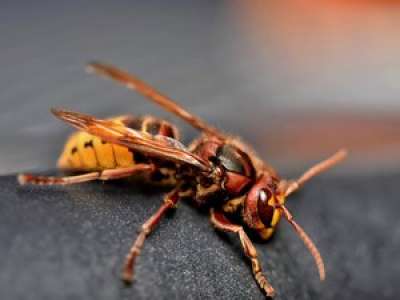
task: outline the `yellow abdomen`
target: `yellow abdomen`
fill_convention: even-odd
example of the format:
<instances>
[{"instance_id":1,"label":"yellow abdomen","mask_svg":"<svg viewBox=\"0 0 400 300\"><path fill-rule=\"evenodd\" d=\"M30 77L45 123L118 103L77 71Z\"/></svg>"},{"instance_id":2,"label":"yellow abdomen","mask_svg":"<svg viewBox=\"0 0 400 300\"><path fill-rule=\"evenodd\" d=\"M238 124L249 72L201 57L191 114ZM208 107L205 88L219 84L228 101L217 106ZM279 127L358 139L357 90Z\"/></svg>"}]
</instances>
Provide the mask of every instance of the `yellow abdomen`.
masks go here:
<instances>
[{"instance_id":1,"label":"yellow abdomen","mask_svg":"<svg viewBox=\"0 0 400 300\"><path fill-rule=\"evenodd\" d=\"M85 132L79 131L70 136L58 161L58 167L62 169L85 171L90 171L128 167L135 165L133 153L128 150L128 148L113 144L106 143L99 138Z\"/></svg>"},{"instance_id":2,"label":"yellow abdomen","mask_svg":"<svg viewBox=\"0 0 400 300\"><path fill-rule=\"evenodd\" d=\"M62 153L58 160L58 167L65 170L78 171L96 171L119 168L130 167L135 165L135 154L138 160L143 161L143 155L129 150L128 148L103 141L99 138L82 131L79 131L72 134L68 139L65 145ZM150 116L140 117L136 118L131 116L123 116L110 119L115 122L136 130L146 132L154 135L159 134L171 137L171 138L179 139L179 134L176 128L167 122Z\"/></svg>"}]
</instances>

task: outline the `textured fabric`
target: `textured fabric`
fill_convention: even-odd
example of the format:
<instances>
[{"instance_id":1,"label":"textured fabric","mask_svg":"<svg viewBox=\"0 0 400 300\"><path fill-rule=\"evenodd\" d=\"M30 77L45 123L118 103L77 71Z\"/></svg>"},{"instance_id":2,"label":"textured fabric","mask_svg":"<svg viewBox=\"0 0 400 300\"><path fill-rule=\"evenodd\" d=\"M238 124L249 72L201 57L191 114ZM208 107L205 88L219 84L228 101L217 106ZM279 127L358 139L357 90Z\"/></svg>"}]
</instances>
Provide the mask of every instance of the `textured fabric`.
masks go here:
<instances>
[{"instance_id":1,"label":"textured fabric","mask_svg":"<svg viewBox=\"0 0 400 300\"><path fill-rule=\"evenodd\" d=\"M165 218L146 242L142 254L137 261L136 280L132 287L126 287L118 280L123 260L142 222L156 210L161 201L162 193L134 187L131 183L90 183L68 187L17 187L15 177L0 177L0 206L0 291L3 299L126 299L264 299L252 277L250 267L242 253L237 236L216 233L211 226L207 216L184 203L180 204L176 212ZM400 176L352 178L326 176L316 179L288 201L288 205L297 220L307 231L318 246L325 261L327 270L327 280L320 285L314 264L308 252L288 224L281 224L276 236L269 243L255 243L265 272L278 293L277 299L361 299L368 296L383 299L396 299L400 294L399 288L395 283L400 274L398 267L400 241L398 212L400 204L396 195Z\"/></svg>"}]
</instances>

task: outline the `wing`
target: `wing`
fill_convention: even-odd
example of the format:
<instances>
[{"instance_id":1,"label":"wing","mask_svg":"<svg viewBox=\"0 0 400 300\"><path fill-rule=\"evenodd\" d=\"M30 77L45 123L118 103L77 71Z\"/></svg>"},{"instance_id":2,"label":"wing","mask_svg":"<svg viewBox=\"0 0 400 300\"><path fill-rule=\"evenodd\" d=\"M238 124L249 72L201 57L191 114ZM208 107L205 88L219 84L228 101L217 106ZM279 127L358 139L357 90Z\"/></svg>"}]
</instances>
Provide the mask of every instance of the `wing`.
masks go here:
<instances>
[{"instance_id":1,"label":"wing","mask_svg":"<svg viewBox=\"0 0 400 300\"><path fill-rule=\"evenodd\" d=\"M168 97L164 95L148 84L136 77L128 73L110 65L98 62L92 62L87 65L87 72L94 73L112 79L122 84L126 87L135 91L164 108L166 110L176 115L194 127L210 135L216 136L221 139L225 139L225 135L217 129L209 125L201 119L187 111Z\"/></svg>"},{"instance_id":2,"label":"wing","mask_svg":"<svg viewBox=\"0 0 400 300\"><path fill-rule=\"evenodd\" d=\"M206 172L211 171L211 166L209 162L192 153L184 147L181 143L174 139L159 135L154 136L131 129L111 120L104 120L95 118L95 117L75 112L59 109L51 109L52 113L59 118L75 127L98 137L108 142L124 146L143 153L150 156L172 161L179 163L184 163Z\"/></svg>"}]
</instances>

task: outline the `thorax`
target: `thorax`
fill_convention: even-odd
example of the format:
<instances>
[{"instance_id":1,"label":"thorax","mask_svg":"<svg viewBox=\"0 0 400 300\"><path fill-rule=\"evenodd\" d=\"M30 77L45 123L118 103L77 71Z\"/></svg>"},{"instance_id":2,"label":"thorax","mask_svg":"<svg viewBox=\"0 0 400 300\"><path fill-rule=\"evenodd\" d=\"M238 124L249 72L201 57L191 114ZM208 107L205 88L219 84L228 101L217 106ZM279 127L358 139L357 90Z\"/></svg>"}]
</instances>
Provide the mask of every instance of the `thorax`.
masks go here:
<instances>
[{"instance_id":1,"label":"thorax","mask_svg":"<svg viewBox=\"0 0 400 300\"><path fill-rule=\"evenodd\" d=\"M209 161L213 166L213 172L209 174L198 174L187 188L191 191L190 195L197 204L202 205L222 205L232 199L239 198L246 194L256 179L258 163L249 155L236 139L220 140L216 138L204 135L193 141L189 148L195 154Z\"/></svg>"}]
</instances>

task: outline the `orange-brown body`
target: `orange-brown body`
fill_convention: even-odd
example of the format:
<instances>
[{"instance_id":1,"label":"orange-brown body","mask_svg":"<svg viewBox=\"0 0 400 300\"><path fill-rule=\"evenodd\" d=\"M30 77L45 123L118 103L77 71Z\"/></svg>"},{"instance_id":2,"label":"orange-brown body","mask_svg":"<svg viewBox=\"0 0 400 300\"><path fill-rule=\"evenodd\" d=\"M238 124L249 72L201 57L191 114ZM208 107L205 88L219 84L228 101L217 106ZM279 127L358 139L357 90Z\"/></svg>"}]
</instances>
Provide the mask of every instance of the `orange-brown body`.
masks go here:
<instances>
[{"instance_id":1,"label":"orange-brown body","mask_svg":"<svg viewBox=\"0 0 400 300\"><path fill-rule=\"evenodd\" d=\"M209 206L211 223L219 230L236 233L239 237L245 255L250 259L253 275L260 288L270 297L274 295L274 289L263 274L256 250L246 232L247 228L257 232L262 239L269 239L274 232L282 216L291 224L314 258L321 280L325 279L325 269L320 253L308 235L295 221L285 204L285 199L311 178L336 164L346 156L346 151L342 150L311 168L296 180L284 180L268 165L258 157L250 147L235 137L230 136L209 125L177 104L172 100L138 78L124 71L103 63L95 62L88 65L88 70L104 77L110 78L139 93L181 118L202 132L201 136L186 147L179 142L179 131L166 121L149 116L142 117L122 116L106 120L76 112L59 109L52 109L53 115L83 131L78 131L70 136L58 161L59 168L82 174L70 176L58 177L22 174L17 177L20 184L52 185L66 185L98 180L111 180L143 175L145 180L163 185L172 185L173 189L166 195L161 206L143 225L126 258L122 275L124 281L128 283L132 281L135 262L142 249L145 240L168 211L176 206L179 200L189 198L199 205Z\"/></svg>"}]
</instances>

